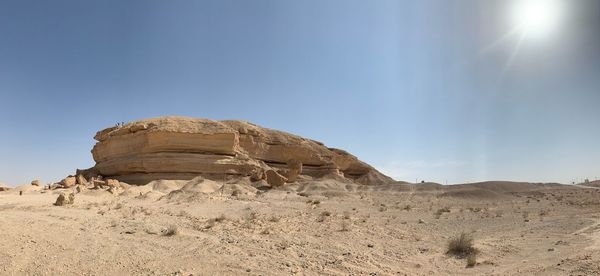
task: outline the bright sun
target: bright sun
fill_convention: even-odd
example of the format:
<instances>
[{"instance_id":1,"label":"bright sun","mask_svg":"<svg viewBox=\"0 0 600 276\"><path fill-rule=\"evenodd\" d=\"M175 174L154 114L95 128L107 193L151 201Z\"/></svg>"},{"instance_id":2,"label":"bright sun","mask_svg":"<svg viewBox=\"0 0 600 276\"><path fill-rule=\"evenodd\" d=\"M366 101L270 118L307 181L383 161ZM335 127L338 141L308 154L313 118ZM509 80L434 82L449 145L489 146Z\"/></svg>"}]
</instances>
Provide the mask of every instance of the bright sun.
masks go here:
<instances>
[{"instance_id":1,"label":"bright sun","mask_svg":"<svg viewBox=\"0 0 600 276\"><path fill-rule=\"evenodd\" d=\"M518 0L514 8L513 15L513 22L519 33L524 36L531 37L542 37L547 35L557 28L557 26L561 18L563 8L559 0Z\"/></svg>"}]
</instances>

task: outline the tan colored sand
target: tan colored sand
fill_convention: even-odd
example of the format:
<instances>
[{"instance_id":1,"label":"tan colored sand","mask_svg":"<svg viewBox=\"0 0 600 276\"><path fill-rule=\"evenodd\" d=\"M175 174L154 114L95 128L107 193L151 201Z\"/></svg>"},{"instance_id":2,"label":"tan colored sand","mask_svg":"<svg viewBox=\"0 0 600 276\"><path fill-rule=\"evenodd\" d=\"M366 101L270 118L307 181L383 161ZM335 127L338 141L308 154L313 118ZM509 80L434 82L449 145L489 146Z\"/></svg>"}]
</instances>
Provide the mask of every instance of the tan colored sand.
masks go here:
<instances>
[{"instance_id":1,"label":"tan colored sand","mask_svg":"<svg viewBox=\"0 0 600 276\"><path fill-rule=\"evenodd\" d=\"M120 196L103 191L89 191L77 195L75 204L68 207L57 207L52 205L59 191L38 191L30 187L16 188L26 192L20 197L16 191L0 192L0 275L160 275L172 274L190 275L468 275L597 275L600 271L600 189L560 186L516 188L479 185L444 188L396 184L381 186L364 186L333 181L309 182L285 186L280 189L263 192L242 181L233 180L223 183L197 179L191 182L155 182L139 187L132 187ZM475 268L465 268L466 261L446 254L446 241L463 231L472 234L479 252ZM437 210L446 207L451 210L436 216ZM177 230L173 236L167 236L168 228Z\"/></svg>"}]
</instances>

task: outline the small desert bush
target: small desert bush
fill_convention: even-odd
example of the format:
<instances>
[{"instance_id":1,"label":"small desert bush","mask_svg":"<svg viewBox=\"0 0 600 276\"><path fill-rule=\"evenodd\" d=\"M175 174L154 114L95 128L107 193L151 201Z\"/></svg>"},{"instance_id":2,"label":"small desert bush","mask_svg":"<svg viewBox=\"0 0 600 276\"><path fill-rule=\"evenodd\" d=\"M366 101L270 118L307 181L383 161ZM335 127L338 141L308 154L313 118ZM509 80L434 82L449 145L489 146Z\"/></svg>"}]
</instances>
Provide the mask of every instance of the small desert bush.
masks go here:
<instances>
[{"instance_id":1,"label":"small desert bush","mask_svg":"<svg viewBox=\"0 0 600 276\"><path fill-rule=\"evenodd\" d=\"M467 256L467 267L473 267L477 264L476 255L475 253L472 253Z\"/></svg>"},{"instance_id":2,"label":"small desert bush","mask_svg":"<svg viewBox=\"0 0 600 276\"><path fill-rule=\"evenodd\" d=\"M323 211L325 212L322 212L319 216L317 220L317 222L324 222L326 218L327 217L331 216L331 212L327 211Z\"/></svg>"},{"instance_id":3,"label":"small desert bush","mask_svg":"<svg viewBox=\"0 0 600 276\"><path fill-rule=\"evenodd\" d=\"M458 257L463 258L476 253L476 249L473 247L474 241L471 235L463 232L456 237L450 239L448 243L447 248L448 249L447 253Z\"/></svg>"},{"instance_id":4,"label":"small desert bush","mask_svg":"<svg viewBox=\"0 0 600 276\"><path fill-rule=\"evenodd\" d=\"M178 234L179 232L179 231L176 225L171 225L165 229L161 232L163 236L173 236Z\"/></svg>"},{"instance_id":5,"label":"small desert bush","mask_svg":"<svg viewBox=\"0 0 600 276\"><path fill-rule=\"evenodd\" d=\"M340 232L346 232L350 231L350 223L349 223L346 221L342 221L341 228Z\"/></svg>"},{"instance_id":6,"label":"small desert bush","mask_svg":"<svg viewBox=\"0 0 600 276\"><path fill-rule=\"evenodd\" d=\"M218 223L222 222L226 220L226 218L222 213L221 215L215 218L214 218L207 220L206 224L204 227L204 229L208 229L212 228Z\"/></svg>"},{"instance_id":7,"label":"small desert bush","mask_svg":"<svg viewBox=\"0 0 600 276\"><path fill-rule=\"evenodd\" d=\"M411 205L408 204L404 206L403 210L408 211L410 211L412 209Z\"/></svg>"},{"instance_id":8,"label":"small desert bush","mask_svg":"<svg viewBox=\"0 0 600 276\"><path fill-rule=\"evenodd\" d=\"M439 209L434 213L435 218L438 219L440 218L442 214L447 212L448 214L450 211L450 209L446 207Z\"/></svg>"},{"instance_id":9,"label":"small desert bush","mask_svg":"<svg viewBox=\"0 0 600 276\"><path fill-rule=\"evenodd\" d=\"M265 235L269 235L271 232L272 231L268 228L263 229L260 233L260 234Z\"/></svg>"}]
</instances>

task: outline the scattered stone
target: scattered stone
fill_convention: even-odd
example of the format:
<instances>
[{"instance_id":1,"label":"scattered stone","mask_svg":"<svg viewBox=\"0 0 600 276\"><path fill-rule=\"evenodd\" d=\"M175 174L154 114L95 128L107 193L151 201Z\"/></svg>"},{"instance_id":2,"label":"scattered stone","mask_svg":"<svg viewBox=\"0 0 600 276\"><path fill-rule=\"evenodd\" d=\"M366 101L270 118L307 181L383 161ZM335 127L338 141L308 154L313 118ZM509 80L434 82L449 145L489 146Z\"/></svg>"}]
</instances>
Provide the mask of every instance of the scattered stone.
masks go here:
<instances>
[{"instance_id":1,"label":"scattered stone","mask_svg":"<svg viewBox=\"0 0 600 276\"><path fill-rule=\"evenodd\" d=\"M75 176L69 176L59 182L60 185L64 188L69 188L74 186L77 184L77 180Z\"/></svg>"},{"instance_id":2,"label":"scattered stone","mask_svg":"<svg viewBox=\"0 0 600 276\"><path fill-rule=\"evenodd\" d=\"M267 170L265 174L266 174L266 181L273 187L277 187L281 186L285 184L287 180L286 178L275 171L273 170Z\"/></svg>"},{"instance_id":3,"label":"scattered stone","mask_svg":"<svg viewBox=\"0 0 600 276\"><path fill-rule=\"evenodd\" d=\"M106 179L106 186L111 187L120 187L120 182L118 180L112 179Z\"/></svg>"},{"instance_id":4,"label":"scattered stone","mask_svg":"<svg viewBox=\"0 0 600 276\"><path fill-rule=\"evenodd\" d=\"M93 187L94 189L98 189L106 187L107 185L105 181L96 179L93 179L92 182L93 183Z\"/></svg>"}]
</instances>

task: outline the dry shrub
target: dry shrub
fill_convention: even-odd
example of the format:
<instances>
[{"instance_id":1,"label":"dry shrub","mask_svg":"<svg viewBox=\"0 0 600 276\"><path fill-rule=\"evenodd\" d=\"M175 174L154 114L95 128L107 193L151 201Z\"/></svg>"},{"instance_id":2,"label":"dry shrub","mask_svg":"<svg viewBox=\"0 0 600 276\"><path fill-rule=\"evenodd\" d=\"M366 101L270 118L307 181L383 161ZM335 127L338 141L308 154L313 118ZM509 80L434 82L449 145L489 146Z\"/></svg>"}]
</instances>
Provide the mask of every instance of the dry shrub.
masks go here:
<instances>
[{"instance_id":1,"label":"dry shrub","mask_svg":"<svg viewBox=\"0 0 600 276\"><path fill-rule=\"evenodd\" d=\"M331 212L327 211L325 211L320 214L318 220L317 218L317 222L324 222L326 218L327 217L331 216Z\"/></svg>"},{"instance_id":2,"label":"dry shrub","mask_svg":"<svg viewBox=\"0 0 600 276\"><path fill-rule=\"evenodd\" d=\"M473 247L474 243L474 240L472 236L468 234L463 232L458 236L451 239L448 243L448 249L447 253L458 257L463 258L476 253L476 249Z\"/></svg>"},{"instance_id":3,"label":"dry shrub","mask_svg":"<svg viewBox=\"0 0 600 276\"><path fill-rule=\"evenodd\" d=\"M350 223L349 223L346 221L342 221L341 229L340 231L342 232L346 232L350 231Z\"/></svg>"},{"instance_id":4,"label":"dry shrub","mask_svg":"<svg viewBox=\"0 0 600 276\"><path fill-rule=\"evenodd\" d=\"M473 253L467 256L467 267L473 267L477 264L476 255L477 254Z\"/></svg>"},{"instance_id":5,"label":"dry shrub","mask_svg":"<svg viewBox=\"0 0 600 276\"><path fill-rule=\"evenodd\" d=\"M170 225L170 226L163 230L161 233L164 236L173 236L178 234L179 232L178 227L174 225Z\"/></svg>"},{"instance_id":6,"label":"dry shrub","mask_svg":"<svg viewBox=\"0 0 600 276\"><path fill-rule=\"evenodd\" d=\"M449 213L450 211L451 210L447 207L443 207L445 208L438 209L434 214L435 218L438 219L440 218L443 213Z\"/></svg>"},{"instance_id":7,"label":"dry shrub","mask_svg":"<svg viewBox=\"0 0 600 276\"><path fill-rule=\"evenodd\" d=\"M226 220L226 218L222 213L221 215L215 218L214 218L207 220L206 224L204 227L204 229L208 229L212 228L218 223L222 222Z\"/></svg>"}]
</instances>

